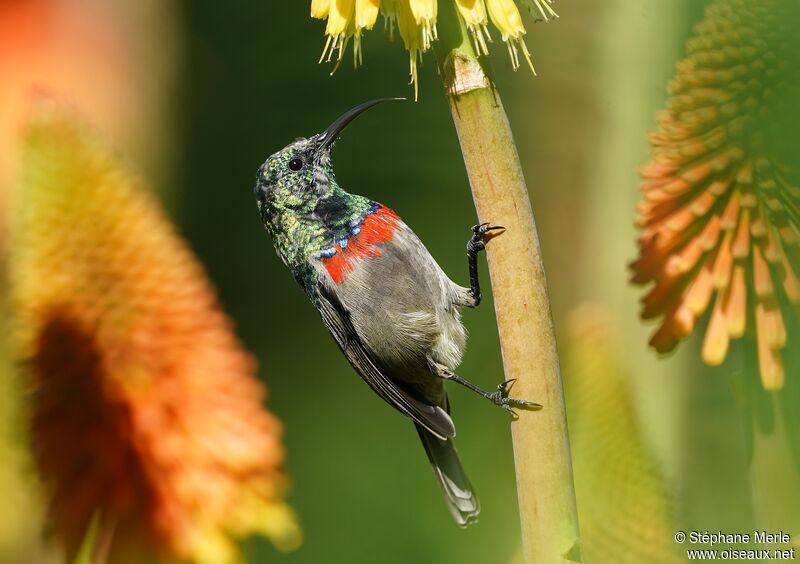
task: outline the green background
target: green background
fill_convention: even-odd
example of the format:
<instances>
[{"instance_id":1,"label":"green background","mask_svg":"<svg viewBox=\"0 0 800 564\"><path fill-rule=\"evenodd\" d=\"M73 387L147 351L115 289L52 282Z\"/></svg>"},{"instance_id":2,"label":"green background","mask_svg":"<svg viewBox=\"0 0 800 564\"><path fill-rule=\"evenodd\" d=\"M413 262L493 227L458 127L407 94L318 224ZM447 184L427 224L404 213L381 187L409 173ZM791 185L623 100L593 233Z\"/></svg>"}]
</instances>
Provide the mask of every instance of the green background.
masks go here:
<instances>
[{"instance_id":1,"label":"green background","mask_svg":"<svg viewBox=\"0 0 800 564\"><path fill-rule=\"evenodd\" d=\"M335 76L329 76L330 66L316 65L323 43L323 23L309 19L306 2L242 2L234 9L216 2L193 2L186 12L184 152L177 214L184 232L203 259L246 345L258 358L269 389L268 406L283 420L293 490L290 500L300 516L306 539L301 549L280 558L287 562L504 562L514 553L519 534L508 418L505 412L461 388L450 390L461 456L483 505L479 525L463 531L452 522L413 426L372 394L346 362L312 307L277 257L258 217L252 191L256 169L268 156L296 138L320 132L342 112L363 101L384 96L413 96L407 77L408 56L400 41L390 42L380 29L366 35L363 67L354 72L350 52ZM454 281L468 282L465 245L476 218L455 132L436 71L434 55L429 52L420 68L420 101L390 104L377 108L350 126L333 153L337 179L347 191L364 194L393 208L413 228ZM461 373L483 387L494 387L503 377L491 297L477 310L464 312L471 339ZM533 89L537 81L526 71L512 76L497 44L499 80ZM268 541L252 540L246 550L252 561L274 561ZM480 274L489 281L484 264Z\"/></svg>"},{"instance_id":2,"label":"green background","mask_svg":"<svg viewBox=\"0 0 800 564\"><path fill-rule=\"evenodd\" d=\"M483 506L478 524L463 531L453 523L412 425L371 393L346 362L303 293L277 257L258 217L253 190L256 171L268 156L296 139L320 132L341 113L368 99L414 95L408 83L408 56L399 38L390 43L381 22L364 38L364 67L354 71L350 49L336 74L317 62L324 43L324 23L310 18L308 1L243 0L233 3L204 0L158 4L84 0L113 14L137 58L134 104L119 104L124 117L143 116L139 132L109 140L141 170L206 268L241 339L259 361L259 376L268 387L267 407L282 420L290 483L289 502L299 515L306 540L299 550L282 555L260 537L243 541L248 562L321 563L512 563L519 554L519 528L508 414L460 387L450 391L460 454ZM737 344L721 368L702 366L697 335L681 345L676 353L660 359L646 344L657 325L639 321L639 300L646 290L630 286L627 264L637 256L635 220L640 181L637 169L650 158L647 138L694 23L701 19L706 0L590 0L554 3L562 18L546 25L525 14L526 37L539 77L524 67L515 73L496 28L489 63L513 130L537 220L565 382L569 423L574 433L577 501L588 553L619 554L618 562L641 562L652 547L669 563L675 529L751 533L756 524L748 472L748 425L737 411L734 393L744 363ZM467 283L465 244L476 219L463 160L432 52L420 63L420 100L381 105L351 124L334 150L334 166L341 186L390 206L413 228L454 282ZM471 340L459 374L488 389L504 379L486 263L480 259L485 298L480 308L463 312ZM589 306L609 320L598 349L577 340L574 314ZM19 551L40 540L33 524ZM591 381L606 377L607 387L592 391ZM790 460L774 457L777 466L789 468ZM787 388L797 387L795 374L789 373ZM743 376L757 390L757 374ZM624 448L606 452L595 445ZM782 491L766 497L781 500Z\"/></svg>"},{"instance_id":3,"label":"green background","mask_svg":"<svg viewBox=\"0 0 800 564\"><path fill-rule=\"evenodd\" d=\"M323 23L309 19L307 2L238 2L235 7L210 0L185 4L185 56L179 118L182 128L176 212L182 229L204 261L246 345L257 355L270 392L268 406L284 421L289 473L294 481L290 501L301 517L306 539L302 548L279 559L288 562L484 563L509 561L517 550L519 534L508 416L462 388L450 390L460 452L483 505L479 525L462 531L452 523L412 426L370 393L343 358L308 302L277 258L257 216L252 190L256 168L270 155L297 137L318 133L347 108L376 97L413 95L407 83L408 54L379 29L365 35L363 67L354 72L350 51L336 74L329 76L330 66L316 64L323 44ZM586 299L614 302L593 280L606 275L590 271L599 255L610 286L633 304L638 291L627 288L625 263L635 256L633 216L637 192L636 166L647 158L646 132L666 94L665 85L692 22L701 15L699 7L671 1L668 23L658 2L644 2L633 10L619 1L559 4L562 20L548 25L525 20L539 78L523 69L514 74L495 29L490 60L514 130L539 225L558 334L567 311ZM416 232L453 280L466 284L465 242L476 219L458 142L431 52L420 67L420 100L378 107L349 128L334 152L336 175L343 187L392 206ZM491 388L503 378L491 294L481 307L463 316L471 337L461 373L479 385ZM597 173L597 156L617 133L615 119L626 120L632 135L620 162L609 162L605 178ZM650 329L639 325L632 306L627 312L625 340L651 362L654 356L644 348ZM597 191L616 203L610 225L593 226ZM275 561L269 542L253 539L245 549L252 560ZM614 97L620 79L635 86L623 99ZM669 388L669 368L658 383ZM650 37L659 28L666 37ZM623 34L608 29L621 24ZM634 65L623 57L639 56ZM665 420L681 411L675 406Z\"/></svg>"}]
</instances>

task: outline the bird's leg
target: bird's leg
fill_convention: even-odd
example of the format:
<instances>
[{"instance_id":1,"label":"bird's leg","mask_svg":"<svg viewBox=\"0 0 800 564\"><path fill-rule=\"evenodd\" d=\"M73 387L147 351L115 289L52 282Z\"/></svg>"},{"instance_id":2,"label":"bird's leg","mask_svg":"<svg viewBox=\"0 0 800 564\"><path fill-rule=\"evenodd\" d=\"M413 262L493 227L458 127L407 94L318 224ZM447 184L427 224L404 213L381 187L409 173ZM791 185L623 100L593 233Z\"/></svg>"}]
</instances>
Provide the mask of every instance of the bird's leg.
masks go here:
<instances>
[{"instance_id":1,"label":"bird's leg","mask_svg":"<svg viewBox=\"0 0 800 564\"><path fill-rule=\"evenodd\" d=\"M496 405L500 406L509 411L514 417L518 417L513 408L533 411L542 409L542 405L537 403L524 400L509 398L508 393L515 380L508 380L499 385L497 391L491 392L487 391L472 383L462 378L450 369L441 364L429 359L428 364L435 375L443 379L453 381L467 388L489 400Z\"/></svg>"},{"instance_id":2,"label":"bird's leg","mask_svg":"<svg viewBox=\"0 0 800 564\"><path fill-rule=\"evenodd\" d=\"M498 230L505 229L501 226L492 226L488 223L483 223L472 227L472 235L467 244L467 251L470 282L470 296L473 302L467 305L470 307L477 307L481 301L481 294L478 273L477 258L480 251L484 251L488 232Z\"/></svg>"}]
</instances>

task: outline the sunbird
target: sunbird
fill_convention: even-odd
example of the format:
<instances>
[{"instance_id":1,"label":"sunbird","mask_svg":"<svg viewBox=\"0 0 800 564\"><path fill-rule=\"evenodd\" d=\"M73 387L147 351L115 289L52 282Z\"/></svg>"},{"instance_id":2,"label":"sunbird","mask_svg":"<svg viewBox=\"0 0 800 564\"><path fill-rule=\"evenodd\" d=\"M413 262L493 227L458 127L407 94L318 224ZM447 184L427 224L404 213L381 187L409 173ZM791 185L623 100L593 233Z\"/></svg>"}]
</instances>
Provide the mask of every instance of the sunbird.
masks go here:
<instances>
[{"instance_id":1,"label":"sunbird","mask_svg":"<svg viewBox=\"0 0 800 564\"><path fill-rule=\"evenodd\" d=\"M319 312L323 322L354 369L376 394L414 422L451 514L458 525L464 527L478 520L479 502L459 460L453 439L456 433L445 387L447 380L461 384L514 414L514 409L539 410L541 405L507 396L513 381L506 381L490 393L454 373L466 348L466 332L461 322L460 308L478 306L481 300L476 258L491 236L502 233L503 227L484 223L474 226L467 247L470 288L463 287L450 280L417 236L392 209L363 196L348 193L336 182L331 157L332 147L345 127L363 112L390 98L366 102L343 114L321 133L295 141L271 156L259 167L254 190L261 218L278 255Z\"/></svg>"}]
</instances>

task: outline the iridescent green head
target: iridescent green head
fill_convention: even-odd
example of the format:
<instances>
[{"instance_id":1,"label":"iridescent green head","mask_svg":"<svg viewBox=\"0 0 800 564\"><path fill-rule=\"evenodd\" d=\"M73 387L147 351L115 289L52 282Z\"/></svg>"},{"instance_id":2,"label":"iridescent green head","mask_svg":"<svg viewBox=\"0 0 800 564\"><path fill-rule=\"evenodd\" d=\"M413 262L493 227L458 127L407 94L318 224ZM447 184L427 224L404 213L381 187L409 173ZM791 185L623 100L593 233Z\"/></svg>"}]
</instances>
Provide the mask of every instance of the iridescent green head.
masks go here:
<instances>
[{"instance_id":1,"label":"iridescent green head","mask_svg":"<svg viewBox=\"0 0 800 564\"><path fill-rule=\"evenodd\" d=\"M318 135L307 139L299 139L271 156L267 160L259 169L255 189L255 193L263 223L271 234L281 229L282 218L287 215L311 215L316 205L316 201L329 190L333 174L330 162L330 147L323 147Z\"/></svg>"},{"instance_id":2,"label":"iridescent green head","mask_svg":"<svg viewBox=\"0 0 800 564\"><path fill-rule=\"evenodd\" d=\"M334 185L330 155L331 147L345 127L363 112L380 103L397 98L375 100L364 103L350 110L338 118L323 132L307 139L299 139L271 156L267 160L259 169L255 191L262 219L270 234L274 236L284 228L287 217L311 217L319 199L327 196Z\"/></svg>"},{"instance_id":3,"label":"iridescent green head","mask_svg":"<svg viewBox=\"0 0 800 564\"><path fill-rule=\"evenodd\" d=\"M323 251L346 233L348 223L361 216L371 204L369 199L347 193L338 186L334 177L331 161L331 147L345 127L364 111L388 99L381 99L364 103L343 114L323 132L306 139L299 139L268 158L258 171L255 193L262 220L281 259L295 272L295 276L304 278L308 258Z\"/></svg>"}]
</instances>

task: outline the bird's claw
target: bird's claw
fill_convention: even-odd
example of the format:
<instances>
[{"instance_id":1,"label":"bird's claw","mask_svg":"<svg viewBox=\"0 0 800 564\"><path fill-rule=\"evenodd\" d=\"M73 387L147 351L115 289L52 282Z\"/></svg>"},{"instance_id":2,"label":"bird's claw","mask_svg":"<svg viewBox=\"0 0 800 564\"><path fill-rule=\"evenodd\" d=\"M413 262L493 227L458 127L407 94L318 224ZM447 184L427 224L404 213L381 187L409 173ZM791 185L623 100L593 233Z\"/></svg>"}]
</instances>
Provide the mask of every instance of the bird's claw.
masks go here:
<instances>
[{"instance_id":1,"label":"bird's claw","mask_svg":"<svg viewBox=\"0 0 800 564\"><path fill-rule=\"evenodd\" d=\"M502 407L511 414L514 419L518 419L519 415L516 413L515 408L530 411L536 411L542 409L542 405L537 403L519 399L509 398L508 395L509 391L516 379L510 379L498 385L498 390L490 395L490 399L497 405Z\"/></svg>"},{"instance_id":2,"label":"bird's claw","mask_svg":"<svg viewBox=\"0 0 800 564\"><path fill-rule=\"evenodd\" d=\"M502 230L506 227L495 225L491 225L487 222L475 225L472 228L473 235L469 242L470 246L473 250L481 250L485 249L485 245L488 238L486 234L492 231Z\"/></svg>"}]
</instances>

